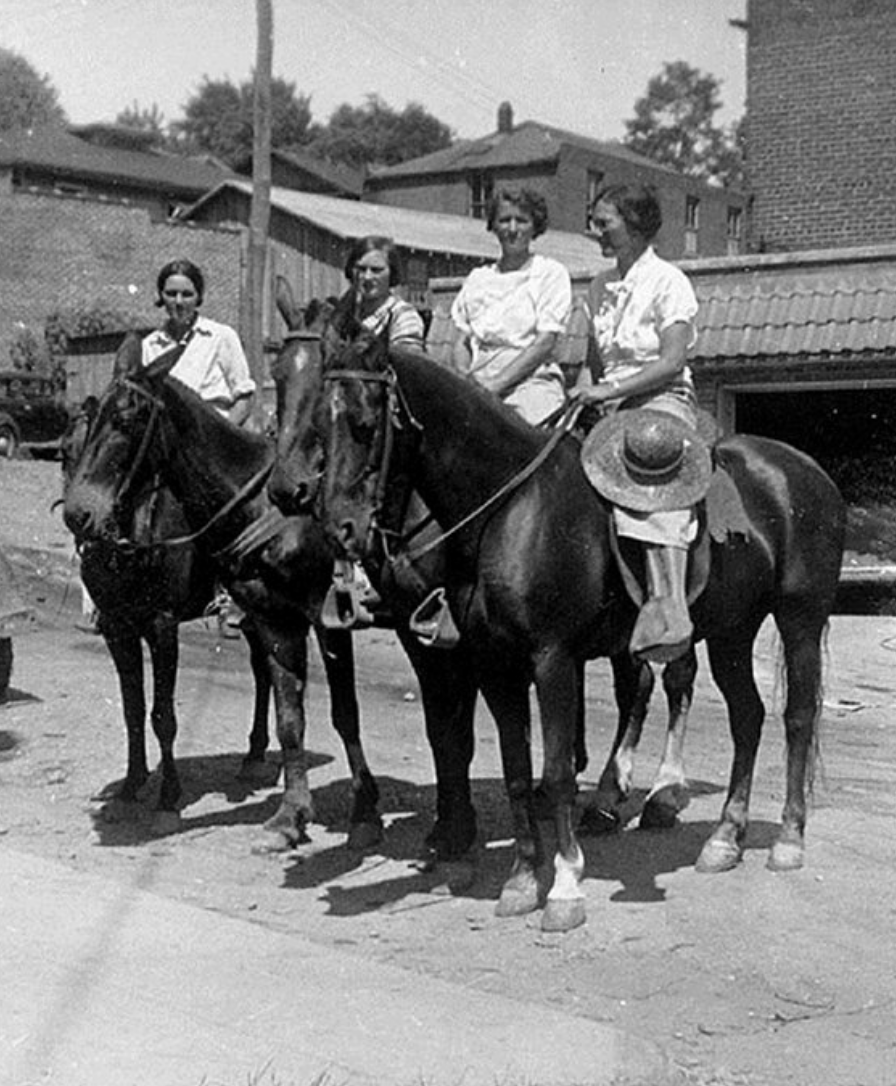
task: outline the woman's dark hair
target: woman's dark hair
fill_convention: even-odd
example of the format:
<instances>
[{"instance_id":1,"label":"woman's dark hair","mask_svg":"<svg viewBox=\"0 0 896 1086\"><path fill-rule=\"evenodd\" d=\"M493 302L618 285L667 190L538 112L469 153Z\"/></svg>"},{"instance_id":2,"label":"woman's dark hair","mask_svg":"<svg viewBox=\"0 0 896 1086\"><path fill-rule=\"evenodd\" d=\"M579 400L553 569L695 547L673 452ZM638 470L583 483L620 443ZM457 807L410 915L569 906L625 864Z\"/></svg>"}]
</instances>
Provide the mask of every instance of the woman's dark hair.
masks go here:
<instances>
[{"instance_id":1,"label":"woman's dark hair","mask_svg":"<svg viewBox=\"0 0 896 1086\"><path fill-rule=\"evenodd\" d=\"M373 251L382 251L385 255L388 263L390 274L389 283L390 287L397 285L402 282L403 276L402 262L394 240L388 236L368 235L357 239L352 243L347 256L344 268L344 274L350 282L353 278L355 265L366 253Z\"/></svg>"},{"instance_id":2,"label":"woman's dark hair","mask_svg":"<svg viewBox=\"0 0 896 1086\"><path fill-rule=\"evenodd\" d=\"M533 222L533 237L537 237L544 233L548 227L548 215L547 202L541 193L525 187L503 187L494 191L488 199L486 207L488 231L493 231L500 203L508 203L516 206L530 216Z\"/></svg>"},{"instance_id":3,"label":"woman's dark hair","mask_svg":"<svg viewBox=\"0 0 896 1086\"><path fill-rule=\"evenodd\" d=\"M599 190L592 203L589 213L593 213L594 209L599 202L609 203L614 206L629 229L638 234L646 241L650 242L656 237L662 225L662 213L657 190L651 184L631 183L622 183L607 186Z\"/></svg>"},{"instance_id":4,"label":"woman's dark hair","mask_svg":"<svg viewBox=\"0 0 896 1086\"><path fill-rule=\"evenodd\" d=\"M197 265L186 259L175 259L165 264L158 273L156 282L157 290L156 306L161 307L164 303L162 295L165 283L170 276L179 275L189 278L197 293L198 299L197 304L201 304L203 300L205 283L203 274Z\"/></svg>"}]
</instances>

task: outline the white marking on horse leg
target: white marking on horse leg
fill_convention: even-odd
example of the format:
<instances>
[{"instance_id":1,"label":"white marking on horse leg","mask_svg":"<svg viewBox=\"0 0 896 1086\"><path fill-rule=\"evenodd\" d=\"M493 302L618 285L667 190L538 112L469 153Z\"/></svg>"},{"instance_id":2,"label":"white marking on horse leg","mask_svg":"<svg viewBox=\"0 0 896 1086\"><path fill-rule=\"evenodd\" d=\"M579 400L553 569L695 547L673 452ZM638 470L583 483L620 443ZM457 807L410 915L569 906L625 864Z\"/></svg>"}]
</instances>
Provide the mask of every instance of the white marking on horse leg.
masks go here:
<instances>
[{"instance_id":1,"label":"white marking on horse leg","mask_svg":"<svg viewBox=\"0 0 896 1086\"><path fill-rule=\"evenodd\" d=\"M584 870L584 857L580 847L576 843L573 861L568 860L560 851L555 852L554 865L555 874L553 883L548 895L548 900L573 900L585 898L580 885Z\"/></svg>"}]
</instances>

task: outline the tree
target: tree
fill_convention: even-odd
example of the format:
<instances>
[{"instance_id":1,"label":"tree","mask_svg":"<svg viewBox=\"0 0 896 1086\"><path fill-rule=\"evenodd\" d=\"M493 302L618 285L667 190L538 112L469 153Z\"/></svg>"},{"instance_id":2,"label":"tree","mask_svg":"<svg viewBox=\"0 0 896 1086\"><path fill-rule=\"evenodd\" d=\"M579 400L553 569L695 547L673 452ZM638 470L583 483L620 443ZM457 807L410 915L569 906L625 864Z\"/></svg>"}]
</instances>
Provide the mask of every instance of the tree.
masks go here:
<instances>
[{"instance_id":1,"label":"tree","mask_svg":"<svg viewBox=\"0 0 896 1086\"><path fill-rule=\"evenodd\" d=\"M650 80L646 94L635 102L635 117L626 122L627 135L624 142L631 150L692 176L720 181L726 184L738 183L742 173L740 147L736 124L730 129L716 127L713 119L721 105L719 81L715 76L701 72L682 61L664 63L662 72Z\"/></svg>"},{"instance_id":2,"label":"tree","mask_svg":"<svg viewBox=\"0 0 896 1086\"><path fill-rule=\"evenodd\" d=\"M171 124L172 134L184 150L209 152L232 164L252 150L254 81L250 80L238 86L226 79L213 81L206 75L198 90L186 104L183 118ZM296 93L295 84L278 77L271 80L271 138L273 147L289 147L308 142L311 119L310 98Z\"/></svg>"},{"instance_id":3,"label":"tree","mask_svg":"<svg viewBox=\"0 0 896 1086\"><path fill-rule=\"evenodd\" d=\"M0 48L0 132L18 128L26 128L66 124L66 115L58 100L58 93L47 75L42 75L22 56L10 50Z\"/></svg>"},{"instance_id":4,"label":"tree","mask_svg":"<svg viewBox=\"0 0 896 1086\"><path fill-rule=\"evenodd\" d=\"M115 119L115 123L124 127L152 133L156 138L156 142L160 144L165 141L167 128L163 114L159 108L157 103L153 103L149 108L141 107L135 99L132 105L119 112Z\"/></svg>"},{"instance_id":5,"label":"tree","mask_svg":"<svg viewBox=\"0 0 896 1086\"><path fill-rule=\"evenodd\" d=\"M346 104L339 106L332 114L327 125L318 128L311 143L311 149L322 156L357 167L368 165L392 165L449 146L452 140L452 130L425 110L419 103L408 103L400 113L390 107L377 94L368 94L364 105L357 107Z\"/></svg>"}]
</instances>

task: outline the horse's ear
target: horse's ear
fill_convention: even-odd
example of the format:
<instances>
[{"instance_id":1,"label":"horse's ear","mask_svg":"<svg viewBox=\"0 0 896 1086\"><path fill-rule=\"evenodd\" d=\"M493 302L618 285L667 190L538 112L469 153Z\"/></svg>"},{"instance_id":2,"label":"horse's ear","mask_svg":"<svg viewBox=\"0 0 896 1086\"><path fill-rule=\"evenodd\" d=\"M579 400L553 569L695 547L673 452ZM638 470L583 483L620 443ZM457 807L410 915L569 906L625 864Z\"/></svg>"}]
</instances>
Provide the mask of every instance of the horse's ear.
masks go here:
<instances>
[{"instance_id":1,"label":"horse's ear","mask_svg":"<svg viewBox=\"0 0 896 1086\"><path fill-rule=\"evenodd\" d=\"M290 331L298 329L302 324L302 314L296 302L290 283L281 275L277 275L275 283L275 297L277 309Z\"/></svg>"},{"instance_id":2,"label":"horse's ear","mask_svg":"<svg viewBox=\"0 0 896 1086\"><path fill-rule=\"evenodd\" d=\"M142 357L142 343L140 337L134 331L129 331L121 343L116 353L113 365L113 378L131 377L138 373L141 367Z\"/></svg>"}]
</instances>

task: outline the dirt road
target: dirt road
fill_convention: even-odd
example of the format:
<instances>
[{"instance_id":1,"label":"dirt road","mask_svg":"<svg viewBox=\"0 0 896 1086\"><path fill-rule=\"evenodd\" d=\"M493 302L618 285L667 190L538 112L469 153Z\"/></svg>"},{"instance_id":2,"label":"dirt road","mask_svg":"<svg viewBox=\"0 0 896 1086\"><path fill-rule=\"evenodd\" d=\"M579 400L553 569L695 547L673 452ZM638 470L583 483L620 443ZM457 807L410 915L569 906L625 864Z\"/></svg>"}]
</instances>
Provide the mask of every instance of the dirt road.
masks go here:
<instances>
[{"instance_id":1,"label":"dirt road","mask_svg":"<svg viewBox=\"0 0 896 1086\"><path fill-rule=\"evenodd\" d=\"M783 804L783 741L775 639L766 632L757 651L758 671L769 712L756 780L747 853L741 868L719 877L696 875L692 865L721 808L731 752L720 697L702 668L687 749L693 799L677 829L667 832L627 830L609 839L585 839L588 924L562 937L542 934L537 919L497 920L492 908L511 856L493 723L483 709L478 719L474 790L484 838L479 878L471 891L458 897L437 891L415 860L432 812L431 772L413 676L391 633L361 634L357 650L366 750L381 784L387 824L385 843L375 854L359 857L343 848L349 791L344 760L327 721L327 697L318 657L313 658L309 698L317 819L310 843L276 858L252 852L260 824L274 807L275 782L251 792L235 781L252 705L244 649L197 622L186 629L179 694L179 757L187 796L178 832L154 837L147 822L107 822L101 795L123 773L125 748L116 683L102 640L74 629L76 593L62 588L70 567L70 544L58 517L48 511L57 487L58 465L0 461L1 541L23 571L39 618L17 640L12 700L0 710L1 843L114 879L139 877L155 893L483 992L492 992L606 1022L663 1045L689 1082L708 1086L892 1086L896 1081L896 869L894 673L896 618L835 617L830 634L823 731L823 763L809 820L805 870L780 876L765 870L765 855ZM607 667L599 661L588 668L590 766L581 781L584 793L594 787L608 743L612 715ZM647 786L660 752L664 708L656 698L637 770L637 784Z\"/></svg>"}]
</instances>

